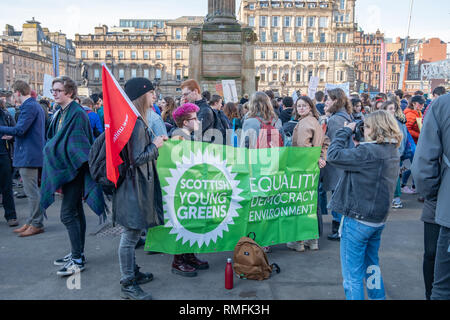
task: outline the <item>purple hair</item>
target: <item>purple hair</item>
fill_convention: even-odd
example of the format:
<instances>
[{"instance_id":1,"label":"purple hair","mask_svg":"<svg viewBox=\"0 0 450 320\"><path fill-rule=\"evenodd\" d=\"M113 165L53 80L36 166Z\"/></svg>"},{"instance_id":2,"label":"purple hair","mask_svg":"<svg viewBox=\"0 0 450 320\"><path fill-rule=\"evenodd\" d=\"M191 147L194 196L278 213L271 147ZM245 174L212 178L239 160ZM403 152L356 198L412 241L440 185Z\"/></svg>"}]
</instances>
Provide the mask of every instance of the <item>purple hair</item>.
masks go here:
<instances>
[{"instance_id":1,"label":"purple hair","mask_svg":"<svg viewBox=\"0 0 450 320\"><path fill-rule=\"evenodd\" d=\"M199 107L197 105L190 103L186 103L176 109L172 114L174 121L177 121L177 118L183 117L189 113L197 112L199 111Z\"/></svg>"}]
</instances>

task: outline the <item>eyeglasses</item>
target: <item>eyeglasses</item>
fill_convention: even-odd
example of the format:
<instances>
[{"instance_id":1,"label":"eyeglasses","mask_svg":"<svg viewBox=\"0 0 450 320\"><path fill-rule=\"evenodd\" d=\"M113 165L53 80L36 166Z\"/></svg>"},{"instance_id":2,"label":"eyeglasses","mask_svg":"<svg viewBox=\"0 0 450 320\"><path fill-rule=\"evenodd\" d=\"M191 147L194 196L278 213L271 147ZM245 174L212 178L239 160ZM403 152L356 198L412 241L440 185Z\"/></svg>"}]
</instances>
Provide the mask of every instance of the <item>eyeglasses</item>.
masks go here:
<instances>
[{"instance_id":1,"label":"eyeglasses","mask_svg":"<svg viewBox=\"0 0 450 320\"><path fill-rule=\"evenodd\" d=\"M52 94L56 93L60 94L58 93L64 92L64 90L56 89L50 89L50 93Z\"/></svg>"}]
</instances>

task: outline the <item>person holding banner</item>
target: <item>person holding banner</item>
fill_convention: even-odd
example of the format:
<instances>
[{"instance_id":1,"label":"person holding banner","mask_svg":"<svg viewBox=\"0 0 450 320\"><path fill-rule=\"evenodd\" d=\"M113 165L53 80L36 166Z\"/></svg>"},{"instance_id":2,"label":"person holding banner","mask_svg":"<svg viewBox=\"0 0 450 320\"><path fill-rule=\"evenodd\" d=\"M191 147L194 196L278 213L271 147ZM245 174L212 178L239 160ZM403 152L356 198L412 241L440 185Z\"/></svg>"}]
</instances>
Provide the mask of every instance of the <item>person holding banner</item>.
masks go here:
<instances>
[{"instance_id":1,"label":"person holding banner","mask_svg":"<svg viewBox=\"0 0 450 320\"><path fill-rule=\"evenodd\" d=\"M152 106L156 98L153 85L147 78L133 78L125 83L125 92L141 116L138 117L129 140L122 152L125 162L129 167L126 175L114 194L113 199L113 222L119 224L124 227L118 251L121 275L121 295L122 299L141 300L148 300L152 299L151 295L143 291L139 285L150 282L153 278L153 274L140 272L135 260L135 248L140 238L142 230L164 224L162 201L162 193L156 167L156 160L159 154L158 150L168 138L164 136L155 137L152 141L148 130L147 113Z\"/></svg>"},{"instance_id":2,"label":"person holding banner","mask_svg":"<svg viewBox=\"0 0 450 320\"><path fill-rule=\"evenodd\" d=\"M344 127L345 122L353 122L352 114L353 109L344 91L340 88L336 88L328 91L328 98L326 101L325 106L326 112L331 114L331 115L327 122L327 129L326 134L332 142L338 130ZM343 174L343 170L337 168L332 165L327 165L323 170L323 187L325 191L330 191L333 193L337 186L339 180ZM328 239L332 241L339 241L339 235L338 231L342 215L338 212L332 211L333 220L332 223L332 233L328 235ZM349 141L350 145L354 145L350 136Z\"/></svg>"},{"instance_id":3,"label":"person holding banner","mask_svg":"<svg viewBox=\"0 0 450 320\"><path fill-rule=\"evenodd\" d=\"M401 143L402 136L394 116L383 110L369 114L365 120L364 130L365 142L360 144L355 148L349 147L349 142L355 130L356 123L346 123L344 127L337 131L328 151L327 162L337 168L343 170L343 174L331 200L330 206L332 210L343 214L340 230L341 237L340 250L343 285L347 300L365 300L364 285L365 281L369 300L382 300L386 299L383 281L380 270L378 253L381 242L381 235L387 219L399 171L398 164L400 160L398 149Z\"/></svg>"},{"instance_id":4,"label":"person holding banner","mask_svg":"<svg viewBox=\"0 0 450 320\"><path fill-rule=\"evenodd\" d=\"M321 169L326 166L326 156L328 147L330 143L329 139L324 133L318 120L320 115L315 106L314 102L308 96L301 96L297 101L292 113L293 118L298 121L293 133L292 140L292 146L297 147L321 147L322 149L319 161L319 168ZM301 252L305 251L305 246L310 248L312 250L319 250L318 238L309 240L288 243L286 247ZM323 224L321 214L318 214L319 234L320 236L322 234Z\"/></svg>"},{"instance_id":5,"label":"person holding banner","mask_svg":"<svg viewBox=\"0 0 450 320\"><path fill-rule=\"evenodd\" d=\"M172 139L177 140L191 140L192 134L195 131L199 129L199 121L197 115L199 108L195 104L187 103L176 109L173 113L173 118L179 130L175 130ZM172 273L187 277L193 277L197 276L197 269L200 270L208 269L209 265L207 261L199 260L192 252L187 254L178 254L174 255L174 259L172 265Z\"/></svg>"}]
</instances>

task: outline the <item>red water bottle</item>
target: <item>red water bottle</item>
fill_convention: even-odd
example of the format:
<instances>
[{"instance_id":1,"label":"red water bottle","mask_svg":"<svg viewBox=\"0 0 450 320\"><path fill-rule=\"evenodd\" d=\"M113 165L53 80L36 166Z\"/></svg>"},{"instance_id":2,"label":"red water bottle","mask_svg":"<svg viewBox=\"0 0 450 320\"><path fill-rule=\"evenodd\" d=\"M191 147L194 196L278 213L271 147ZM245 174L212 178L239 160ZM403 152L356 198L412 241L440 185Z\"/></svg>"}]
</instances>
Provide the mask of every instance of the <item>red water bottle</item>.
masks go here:
<instances>
[{"instance_id":1,"label":"red water bottle","mask_svg":"<svg viewBox=\"0 0 450 320\"><path fill-rule=\"evenodd\" d=\"M230 258L228 258L225 271L225 288L229 290L231 290L233 287L233 276L232 259Z\"/></svg>"}]
</instances>

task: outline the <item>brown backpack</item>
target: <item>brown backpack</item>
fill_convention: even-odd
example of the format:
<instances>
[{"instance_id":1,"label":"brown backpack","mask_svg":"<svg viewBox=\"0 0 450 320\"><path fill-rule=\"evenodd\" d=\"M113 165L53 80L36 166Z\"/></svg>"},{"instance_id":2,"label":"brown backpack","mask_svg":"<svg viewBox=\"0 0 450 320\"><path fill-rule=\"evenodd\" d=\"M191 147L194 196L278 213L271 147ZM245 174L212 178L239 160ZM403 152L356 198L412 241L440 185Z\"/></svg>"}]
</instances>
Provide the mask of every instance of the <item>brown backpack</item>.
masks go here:
<instances>
[{"instance_id":1,"label":"brown backpack","mask_svg":"<svg viewBox=\"0 0 450 320\"><path fill-rule=\"evenodd\" d=\"M255 242L256 235L252 232L246 237L240 239L235 247L234 252L233 265L234 271L239 278L255 280L264 280L269 278L275 268L276 272L280 273L280 268L275 264L270 265L267 256L262 247ZM253 239L249 238L251 234L255 235Z\"/></svg>"}]
</instances>

